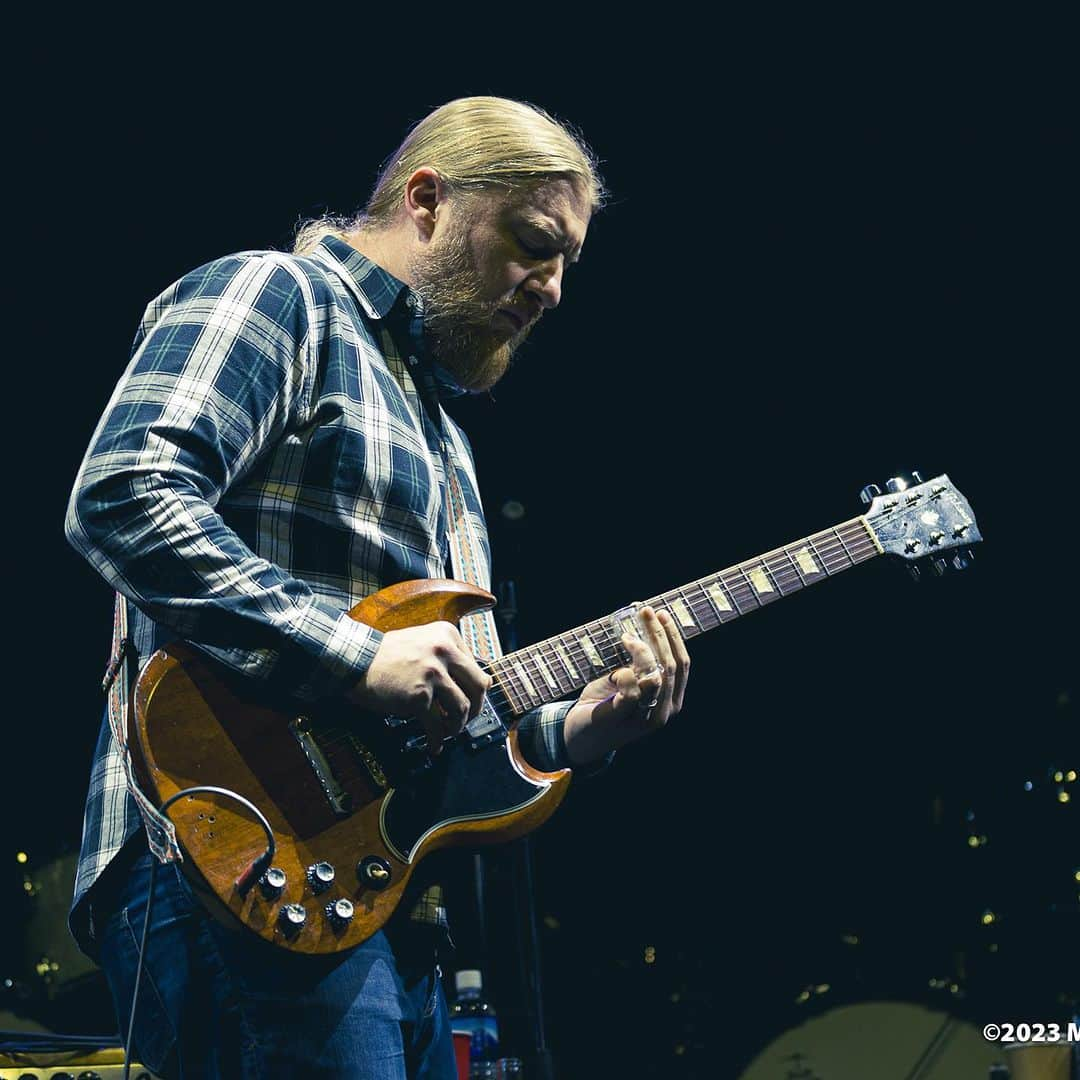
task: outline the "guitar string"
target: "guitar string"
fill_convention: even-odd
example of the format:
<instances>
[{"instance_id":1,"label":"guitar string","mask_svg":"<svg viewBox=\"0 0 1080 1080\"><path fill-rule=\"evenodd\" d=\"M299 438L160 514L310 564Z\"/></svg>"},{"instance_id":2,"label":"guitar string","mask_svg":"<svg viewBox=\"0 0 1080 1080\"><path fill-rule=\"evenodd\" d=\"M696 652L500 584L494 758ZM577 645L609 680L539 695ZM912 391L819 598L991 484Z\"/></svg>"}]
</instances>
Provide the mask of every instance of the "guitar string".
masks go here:
<instances>
[{"instance_id":1,"label":"guitar string","mask_svg":"<svg viewBox=\"0 0 1080 1080\"><path fill-rule=\"evenodd\" d=\"M707 577L669 591L657 598L661 605L676 595L687 603L694 625L691 637L780 598L817 581L807 582L790 553L809 544L825 563L835 558L838 565L826 565L825 574L832 575L880 552L867 535L867 526L889 516L904 517L919 512L913 502L899 516L894 514L895 507L885 507L824 530ZM626 659L626 652L610 645L609 616L510 654L498 673L509 682L514 694L506 693L519 713L537 697L542 704L547 695L531 693L514 666L519 665L543 684L551 685L535 659L553 663L561 647L573 658L576 677L569 688L563 687L561 677L556 680L559 690L568 694L595 672L597 666L591 662L585 648L578 643L579 632L584 632L607 666ZM702 592L705 583L724 585L735 604L735 610L727 620L711 611L715 606L707 595L694 597L685 593ZM727 578L733 574L748 578L747 572L763 566L773 579L780 594L763 600L750 581L731 583ZM787 560L791 569L773 566L772 559ZM753 602L745 612L740 604L740 600ZM583 676L579 668L583 663L590 676ZM712 625L702 626L704 613ZM556 665L556 670L567 665Z\"/></svg>"},{"instance_id":2,"label":"guitar string","mask_svg":"<svg viewBox=\"0 0 1080 1080\"><path fill-rule=\"evenodd\" d=\"M815 582L806 582L796 569L794 561L785 549L777 549L760 558L709 576L722 581L725 575L741 575L744 581L723 581L736 603L750 596L755 606L744 612L740 606L727 621L715 615L715 606L701 587L709 578L679 587L654 599L663 607L680 597L686 603L694 619L696 632L702 632L773 601ZM612 643L609 632L611 615L534 644L491 662L496 675L505 677L511 684L516 697L533 706L537 697L543 704L546 694L530 694L514 666L518 665L541 685L551 685L536 663L536 656L549 664L553 664L560 645L575 662L576 679L571 687L564 687L558 679L558 691L565 694L593 677L597 666L590 661L585 647L579 643L579 631L583 631L603 662L601 667L605 670L626 660L627 653ZM830 538L829 543L834 550L824 554L825 544L820 545L819 556L826 567L825 574L833 574L856 563L847 553L853 551L858 561L874 547L866 542L866 531L861 529L848 540L859 534L858 546L853 542L840 552L838 538ZM777 589L777 595L767 600L759 599L746 573L746 569L756 569L761 565L767 568ZM717 622L702 627L706 614ZM579 668L583 663L590 674L583 677ZM780 566L774 565L769 559L782 559ZM697 598L686 594L696 590L701 594Z\"/></svg>"},{"instance_id":3,"label":"guitar string","mask_svg":"<svg viewBox=\"0 0 1080 1080\"><path fill-rule=\"evenodd\" d=\"M701 630L712 629L721 622L732 619L816 582L808 582L798 570L789 552L784 549L777 549L759 560L752 560L668 591L653 599L661 607L682 599L695 617L695 630L703 620L703 613L713 625L701 626ZM527 653L547 648L545 659L549 659L560 643L577 660L587 659L584 648L577 644L576 631L585 630L590 638L599 631L606 635L611 616L602 619L537 643L500 659L500 662L516 659L528 660ZM849 543L848 548L857 558L849 559L847 551L840 551L837 540L831 540L833 550L826 552L823 544L818 547L819 558L826 568L821 573L832 575L859 562L874 549L871 543ZM719 583L725 585L736 606L727 620L715 614L715 606L705 591L706 587ZM776 586L777 594L770 599L760 599L746 572L765 567ZM593 644L611 651L602 640ZM744 607L748 598L752 603L752 607ZM596 665L588 663L591 672Z\"/></svg>"},{"instance_id":4,"label":"guitar string","mask_svg":"<svg viewBox=\"0 0 1080 1080\"><path fill-rule=\"evenodd\" d=\"M801 545L810 547L823 566L828 577L878 554L877 546L867 534L867 525L891 514L894 508L883 508L814 534L661 594L642 604L667 610L689 637L713 629L817 582L808 582L791 553ZM611 640L612 614L501 657L494 657L484 666L493 679L488 696L500 695L514 713L522 713L536 696L541 704L548 698L545 691L529 693L513 667L519 663L523 672L532 672L540 686L554 687L562 697L590 681L596 667L578 637L586 636L606 670L619 666L629 658L624 646ZM749 575L762 567L778 593L766 599L764 591L756 590ZM725 619L707 590L720 586L734 606ZM681 600L695 625L685 626L671 608ZM567 667L566 660L572 661L571 685L564 688L562 678L551 671ZM338 739L328 738L324 744L328 750L356 736L347 731ZM540 662L544 662L546 674L540 671ZM781 560L776 566L769 560Z\"/></svg>"},{"instance_id":5,"label":"guitar string","mask_svg":"<svg viewBox=\"0 0 1080 1080\"><path fill-rule=\"evenodd\" d=\"M759 558L724 569L697 581L670 590L653 599L657 607L665 607L677 597L685 602L695 620L695 634L709 630L818 582L805 582L786 548L779 548ZM493 672L494 683L488 694L500 692L514 712L524 711L515 698L530 698L506 663L513 658L523 661L523 666L531 660L529 653L548 649L547 661L554 661L556 643L561 643L571 656L587 665L591 677L586 678L579 672L576 684L564 689L558 679L560 693L569 693L591 679L595 666L589 661L585 650L572 636L576 631L572 630L487 662L489 673L498 665L500 669ZM814 543L811 536L787 546L794 548L809 541L825 567L824 574L829 576L858 564L876 548L857 520L814 535L827 537L827 543ZM625 650L610 643L609 627L611 615L576 628L585 631L607 669L619 666L627 657ZM736 607L727 620L720 616L702 586L707 582L724 584ZM745 572L763 566L767 568L778 593L770 599L761 599ZM349 742L356 735L344 731L340 737L328 736L319 742L328 750ZM755 604L743 612L737 601L748 598ZM852 543L844 544L839 531L845 527L853 534L847 538ZM767 561L771 558L788 560L788 566L773 566ZM518 693L513 696L499 678L507 678ZM731 584L724 578L737 574L746 580ZM533 672L541 683L547 683L534 663ZM696 597L684 594L695 589L702 594ZM705 616L716 621L704 627ZM603 635L599 642L595 635Z\"/></svg>"},{"instance_id":6,"label":"guitar string","mask_svg":"<svg viewBox=\"0 0 1080 1080\"><path fill-rule=\"evenodd\" d=\"M787 548L778 548L762 557L718 572L696 582L681 586L655 598L656 606L665 607L679 598L685 602L695 622L694 633L706 631L817 582L805 582ZM611 616L607 616L491 661L488 668L512 711L519 713L534 704L534 699L544 702L546 693L529 693L513 666L516 662L542 686L550 684L540 671L533 654L560 670L555 661L560 645L572 660L576 673L569 686L564 686L561 678L555 679L560 696L580 687L594 677L597 670L579 641L578 631L583 631L596 650L605 671L618 666L628 658L621 646L613 644L609 632ZM814 535L825 539L814 543L812 536L787 546L797 550L799 544L809 540L829 576L853 565L877 550L857 520ZM716 613L715 605L703 590L703 585L722 583L735 606L726 619ZM767 568L778 593L769 599L760 598L746 572L762 566ZM841 528L849 533L846 546L840 534ZM582 667L589 673L582 676ZM779 560L778 566L769 560Z\"/></svg>"},{"instance_id":7,"label":"guitar string","mask_svg":"<svg viewBox=\"0 0 1080 1080\"><path fill-rule=\"evenodd\" d=\"M867 536L864 520L860 517L811 535L747 561L669 591L653 599L658 608L683 601L695 625L682 627L697 635L817 582L807 582L790 552L801 544L812 548L822 562L827 577L877 554L876 546ZM520 713L537 698L541 704L547 699L544 684L565 695L587 682L596 668L579 638L584 634L600 658L605 670L626 661L626 650L610 641L610 615L491 661L488 669L495 681L492 690L500 692L513 711ZM775 586L778 594L767 599L753 586L748 573L763 567ZM725 620L705 589L722 584L735 607ZM574 662L570 686L564 686L561 677L550 671L567 667L561 651ZM517 664L526 675L531 672L541 687L541 693L529 692L520 674L513 670ZM892 512L891 507L865 516L867 522L879 520Z\"/></svg>"}]
</instances>

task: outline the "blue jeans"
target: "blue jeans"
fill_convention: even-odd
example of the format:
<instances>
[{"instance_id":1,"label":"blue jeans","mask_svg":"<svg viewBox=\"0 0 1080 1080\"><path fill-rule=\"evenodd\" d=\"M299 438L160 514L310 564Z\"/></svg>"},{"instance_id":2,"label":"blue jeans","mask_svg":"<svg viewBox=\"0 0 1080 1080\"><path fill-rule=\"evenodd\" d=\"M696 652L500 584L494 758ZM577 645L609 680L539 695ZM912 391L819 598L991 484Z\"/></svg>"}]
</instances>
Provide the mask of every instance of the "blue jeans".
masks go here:
<instances>
[{"instance_id":1,"label":"blue jeans","mask_svg":"<svg viewBox=\"0 0 1080 1080\"><path fill-rule=\"evenodd\" d=\"M372 1080L457 1080L448 1010L434 948L396 948L382 930L349 953L315 957L295 955L271 946L245 928L229 929L207 913L175 864L157 866L151 921L140 984L132 1057L166 1078L224 1078L239 1080L310 1076ZM94 916L104 972L112 994L122 1038L126 1039L149 883L151 854L140 856L103 905L95 903Z\"/></svg>"}]
</instances>

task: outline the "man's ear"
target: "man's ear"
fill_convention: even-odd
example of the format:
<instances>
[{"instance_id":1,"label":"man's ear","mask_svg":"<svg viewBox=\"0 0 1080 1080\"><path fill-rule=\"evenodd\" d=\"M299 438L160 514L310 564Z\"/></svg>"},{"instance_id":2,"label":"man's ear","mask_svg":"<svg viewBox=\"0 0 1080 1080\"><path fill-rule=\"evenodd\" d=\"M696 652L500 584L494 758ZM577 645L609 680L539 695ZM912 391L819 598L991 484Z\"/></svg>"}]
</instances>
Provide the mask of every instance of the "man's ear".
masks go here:
<instances>
[{"instance_id":1,"label":"man's ear","mask_svg":"<svg viewBox=\"0 0 1080 1080\"><path fill-rule=\"evenodd\" d=\"M404 209L417 231L418 239L425 242L431 239L441 207L447 196L445 184L439 173L431 166L421 166L412 173L406 182L404 196Z\"/></svg>"}]
</instances>

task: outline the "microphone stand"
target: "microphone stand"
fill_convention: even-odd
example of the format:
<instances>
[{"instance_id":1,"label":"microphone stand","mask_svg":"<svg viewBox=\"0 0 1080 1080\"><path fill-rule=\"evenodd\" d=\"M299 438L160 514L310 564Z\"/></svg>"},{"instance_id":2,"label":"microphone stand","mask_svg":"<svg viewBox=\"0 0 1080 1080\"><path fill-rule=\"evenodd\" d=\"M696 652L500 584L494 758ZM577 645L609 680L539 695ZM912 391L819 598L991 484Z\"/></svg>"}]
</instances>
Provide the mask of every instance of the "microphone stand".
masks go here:
<instances>
[{"instance_id":1,"label":"microphone stand","mask_svg":"<svg viewBox=\"0 0 1080 1080\"><path fill-rule=\"evenodd\" d=\"M524 1073L530 1080L555 1080L553 1060L546 1042L543 1007L539 936L535 898L531 840L527 835L509 843L501 853L490 852L486 856L489 866L501 868L509 879L511 931L516 946L509 954L517 959L517 995L521 1002L518 1039L529 1051L525 1054ZM516 619L518 613L515 581L505 578L497 587L499 602L495 615L500 621L500 635L508 653L518 648ZM500 905L491 905L490 910L495 912Z\"/></svg>"}]
</instances>

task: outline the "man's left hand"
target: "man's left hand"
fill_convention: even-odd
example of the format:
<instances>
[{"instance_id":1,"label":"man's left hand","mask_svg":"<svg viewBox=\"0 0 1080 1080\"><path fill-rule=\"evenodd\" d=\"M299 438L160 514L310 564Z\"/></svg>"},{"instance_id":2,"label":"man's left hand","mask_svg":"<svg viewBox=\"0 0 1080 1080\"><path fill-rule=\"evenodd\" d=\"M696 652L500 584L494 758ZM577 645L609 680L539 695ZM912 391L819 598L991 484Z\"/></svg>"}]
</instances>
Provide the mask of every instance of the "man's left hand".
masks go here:
<instances>
[{"instance_id":1,"label":"man's left hand","mask_svg":"<svg viewBox=\"0 0 1080 1080\"><path fill-rule=\"evenodd\" d=\"M612 750L662 727L682 709L691 660L677 625L667 612L658 613L648 606L639 610L639 619L644 635L641 639L625 633L621 641L631 657L631 664L589 683L565 718L564 735L568 755L572 764L581 765L598 759Z\"/></svg>"}]
</instances>

